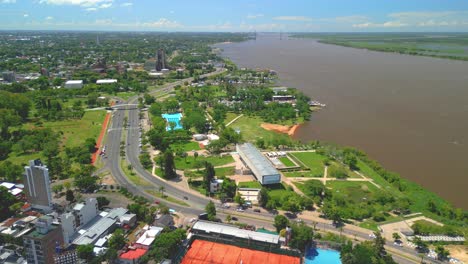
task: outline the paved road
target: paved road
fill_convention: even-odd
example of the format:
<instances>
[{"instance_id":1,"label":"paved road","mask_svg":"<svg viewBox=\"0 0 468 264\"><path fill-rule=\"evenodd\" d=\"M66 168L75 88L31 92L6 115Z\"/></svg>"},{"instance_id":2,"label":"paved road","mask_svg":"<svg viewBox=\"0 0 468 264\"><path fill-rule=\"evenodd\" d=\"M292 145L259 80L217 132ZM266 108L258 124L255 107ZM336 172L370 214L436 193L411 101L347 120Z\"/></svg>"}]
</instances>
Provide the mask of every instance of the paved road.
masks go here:
<instances>
[{"instance_id":1,"label":"paved road","mask_svg":"<svg viewBox=\"0 0 468 264\"><path fill-rule=\"evenodd\" d=\"M126 158L133 167L137 174L153 184L153 188L149 187L148 189L158 190L159 186L163 186L167 195L181 200L185 197L189 198L185 202L191 206L187 207L165 201L171 208L186 214L197 215L203 212L205 205L209 202L209 198L199 196L182 190L167 183L163 180L152 175L143 168L138 158L140 153L139 116L139 111L135 106L129 105L115 106L119 109L126 109L113 111L112 123L107 136L107 146L106 157L104 162L109 169L116 180L121 186L125 186L130 192L136 195L143 196L151 201L155 200L155 197L145 192L143 188L137 186L127 179L120 167L120 143L122 139L122 131L126 128L127 136L125 140ZM235 209L221 209L218 207L219 212L218 215L223 221L228 213L239 218L239 221L263 227L272 228L273 215L267 212L257 213L252 213L248 212L240 213L236 212ZM419 259L414 250L399 247L387 242L387 248L391 251L411 255L415 260ZM358 232L350 230L344 227L342 233L347 236L361 239L370 240L368 233ZM182 84L186 81L191 82L193 78L187 78L174 83L168 84L157 90L161 91L169 92L177 85ZM320 223L316 225L320 230L337 232L337 228L330 224ZM395 259L399 263L417 263L414 261L410 261L398 255L393 254ZM128 127L124 128L124 118L126 113L128 113ZM126 102L131 104L136 102L139 97L133 97ZM305 221L305 223L312 225L312 222ZM217 74L221 71L218 71L209 75Z\"/></svg>"}]
</instances>

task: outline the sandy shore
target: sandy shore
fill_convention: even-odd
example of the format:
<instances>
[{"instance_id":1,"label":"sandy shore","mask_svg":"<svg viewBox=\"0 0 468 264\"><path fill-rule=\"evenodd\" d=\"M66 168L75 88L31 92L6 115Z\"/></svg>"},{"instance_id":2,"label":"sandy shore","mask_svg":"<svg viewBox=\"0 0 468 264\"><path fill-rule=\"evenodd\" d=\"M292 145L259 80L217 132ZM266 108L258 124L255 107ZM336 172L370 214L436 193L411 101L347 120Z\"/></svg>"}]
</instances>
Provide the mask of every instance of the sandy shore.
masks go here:
<instances>
[{"instance_id":1,"label":"sandy shore","mask_svg":"<svg viewBox=\"0 0 468 264\"><path fill-rule=\"evenodd\" d=\"M288 134L289 136L293 136L295 132L300 125L298 124L292 126L288 126L275 124L266 123L262 123L261 126L263 128L270 131L274 131L280 133Z\"/></svg>"}]
</instances>

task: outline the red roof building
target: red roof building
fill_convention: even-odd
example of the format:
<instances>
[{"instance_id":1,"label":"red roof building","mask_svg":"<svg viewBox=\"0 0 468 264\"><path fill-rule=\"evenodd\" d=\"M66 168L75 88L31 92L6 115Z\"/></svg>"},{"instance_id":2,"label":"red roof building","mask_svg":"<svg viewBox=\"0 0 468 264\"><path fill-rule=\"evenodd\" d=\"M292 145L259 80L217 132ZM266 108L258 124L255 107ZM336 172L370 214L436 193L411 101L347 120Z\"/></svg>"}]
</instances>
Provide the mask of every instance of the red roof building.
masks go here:
<instances>
[{"instance_id":1,"label":"red roof building","mask_svg":"<svg viewBox=\"0 0 468 264\"><path fill-rule=\"evenodd\" d=\"M147 249L144 249L138 248L136 249L131 249L123 253L119 256L121 263L128 264L134 264L139 263L140 258L146 254L147 253Z\"/></svg>"}]
</instances>

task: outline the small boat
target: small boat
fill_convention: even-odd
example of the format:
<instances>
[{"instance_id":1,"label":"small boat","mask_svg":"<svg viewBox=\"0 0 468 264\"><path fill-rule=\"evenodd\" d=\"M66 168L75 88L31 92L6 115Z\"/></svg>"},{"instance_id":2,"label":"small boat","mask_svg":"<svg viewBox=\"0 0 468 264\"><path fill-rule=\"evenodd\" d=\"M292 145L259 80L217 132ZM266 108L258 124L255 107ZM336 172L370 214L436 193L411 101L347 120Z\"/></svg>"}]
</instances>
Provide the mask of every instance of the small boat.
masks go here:
<instances>
[{"instance_id":1,"label":"small boat","mask_svg":"<svg viewBox=\"0 0 468 264\"><path fill-rule=\"evenodd\" d=\"M321 103L317 101L309 101L309 106L318 107L326 107L326 104Z\"/></svg>"}]
</instances>

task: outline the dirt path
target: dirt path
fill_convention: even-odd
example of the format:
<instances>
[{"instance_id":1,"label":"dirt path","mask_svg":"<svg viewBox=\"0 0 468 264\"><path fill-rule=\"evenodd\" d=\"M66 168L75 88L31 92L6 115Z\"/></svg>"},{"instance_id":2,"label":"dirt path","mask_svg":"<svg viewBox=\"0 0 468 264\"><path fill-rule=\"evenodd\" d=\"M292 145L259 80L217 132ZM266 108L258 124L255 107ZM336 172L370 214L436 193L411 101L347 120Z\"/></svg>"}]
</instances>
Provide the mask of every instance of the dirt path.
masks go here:
<instances>
[{"instance_id":1,"label":"dirt path","mask_svg":"<svg viewBox=\"0 0 468 264\"><path fill-rule=\"evenodd\" d=\"M106 132L108 124L109 124L111 114L108 112L107 112L104 120L100 134L96 143L96 151L92 154L92 158L91 163L94 164L97 159L98 155L99 152L101 147L102 141Z\"/></svg>"},{"instance_id":2,"label":"dirt path","mask_svg":"<svg viewBox=\"0 0 468 264\"><path fill-rule=\"evenodd\" d=\"M238 116L232 120L227 124L226 123L226 127L227 127L236 121L244 115L242 114Z\"/></svg>"}]
</instances>

